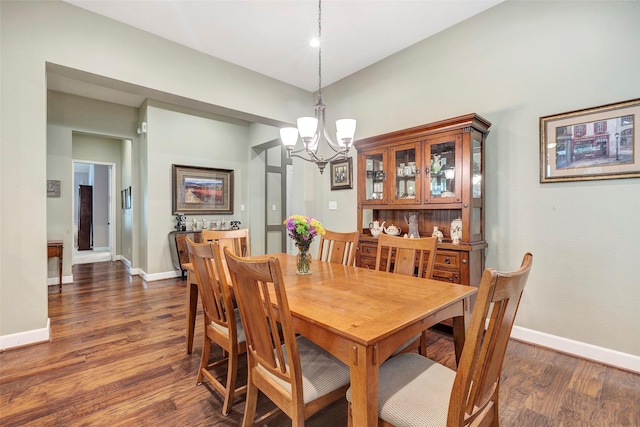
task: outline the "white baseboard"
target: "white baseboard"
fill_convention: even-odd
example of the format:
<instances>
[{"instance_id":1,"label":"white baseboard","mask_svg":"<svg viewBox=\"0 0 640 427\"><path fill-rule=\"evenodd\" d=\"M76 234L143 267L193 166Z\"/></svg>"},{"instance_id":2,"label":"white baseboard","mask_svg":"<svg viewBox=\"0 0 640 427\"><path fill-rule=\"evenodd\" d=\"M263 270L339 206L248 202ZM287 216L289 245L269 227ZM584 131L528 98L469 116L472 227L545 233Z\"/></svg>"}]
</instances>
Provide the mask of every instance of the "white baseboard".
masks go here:
<instances>
[{"instance_id":1,"label":"white baseboard","mask_svg":"<svg viewBox=\"0 0 640 427\"><path fill-rule=\"evenodd\" d=\"M129 274L134 275L140 275L140 270L137 268L132 268L132 264L130 260L121 255L117 255L116 258L117 262L118 260L120 261L127 267Z\"/></svg>"},{"instance_id":2,"label":"white baseboard","mask_svg":"<svg viewBox=\"0 0 640 427\"><path fill-rule=\"evenodd\" d=\"M48 278L47 279L47 286L55 285L59 285L59 281L58 277L50 277ZM64 284L73 283L73 275L68 275L70 276L63 276L62 279L62 283Z\"/></svg>"},{"instance_id":3,"label":"white baseboard","mask_svg":"<svg viewBox=\"0 0 640 427\"><path fill-rule=\"evenodd\" d=\"M514 326L511 334L511 338L532 344L549 348L556 351L573 355L582 358L630 371L640 373L640 357L593 345L568 339L521 327Z\"/></svg>"},{"instance_id":4,"label":"white baseboard","mask_svg":"<svg viewBox=\"0 0 640 427\"><path fill-rule=\"evenodd\" d=\"M50 340L50 319L47 317L47 323L45 328L27 331L8 335L0 336L0 350L4 350L36 343L48 341Z\"/></svg>"},{"instance_id":5,"label":"white baseboard","mask_svg":"<svg viewBox=\"0 0 640 427\"><path fill-rule=\"evenodd\" d=\"M181 277L182 274L181 271L171 271L159 273L149 274L140 270L140 275L144 280L148 282L152 281L161 280L172 278Z\"/></svg>"}]
</instances>

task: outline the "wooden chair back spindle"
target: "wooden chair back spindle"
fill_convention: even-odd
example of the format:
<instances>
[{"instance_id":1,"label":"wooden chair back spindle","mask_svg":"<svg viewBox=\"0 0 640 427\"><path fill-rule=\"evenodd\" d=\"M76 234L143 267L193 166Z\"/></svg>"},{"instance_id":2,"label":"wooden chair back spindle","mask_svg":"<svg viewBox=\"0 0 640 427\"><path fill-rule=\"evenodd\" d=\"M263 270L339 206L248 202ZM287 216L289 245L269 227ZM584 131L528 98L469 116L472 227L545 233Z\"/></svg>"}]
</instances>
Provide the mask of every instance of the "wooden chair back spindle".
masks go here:
<instances>
[{"instance_id":1,"label":"wooden chair back spindle","mask_svg":"<svg viewBox=\"0 0 640 427\"><path fill-rule=\"evenodd\" d=\"M321 236L318 254L318 260L353 266L355 262L355 258L359 237L359 231L344 233L326 230L325 234Z\"/></svg>"}]
</instances>

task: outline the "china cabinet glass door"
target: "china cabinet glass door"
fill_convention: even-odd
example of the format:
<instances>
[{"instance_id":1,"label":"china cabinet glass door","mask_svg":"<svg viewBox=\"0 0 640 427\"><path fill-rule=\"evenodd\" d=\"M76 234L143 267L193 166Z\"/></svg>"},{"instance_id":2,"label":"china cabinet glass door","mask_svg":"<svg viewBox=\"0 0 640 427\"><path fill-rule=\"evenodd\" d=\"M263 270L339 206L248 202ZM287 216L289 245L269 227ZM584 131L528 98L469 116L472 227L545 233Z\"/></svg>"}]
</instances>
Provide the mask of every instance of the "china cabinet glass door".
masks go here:
<instances>
[{"instance_id":1,"label":"china cabinet glass door","mask_svg":"<svg viewBox=\"0 0 640 427\"><path fill-rule=\"evenodd\" d=\"M441 138L429 141L425 155L425 170L429 178L425 190L427 200L431 203L452 203L461 201L461 189L459 184L460 180L462 167L460 147L461 142L459 137Z\"/></svg>"},{"instance_id":2,"label":"china cabinet glass door","mask_svg":"<svg viewBox=\"0 0 640 427\"><path fill-rule=\"evenodd\" d=\"M386 150L381 150L375 152L365 153L361 159L364 161L365 167L365 171L364 182L365 190L363 203L377 204L380 203L387 203L386 184L385 160Z\"/></svg>"},{"instance_id":3,"label":"china cabinet glass door","mask_svg":"<svg viewBox=\"0 0 640 427\"><path fill-rule=\"evenodd\" d=\"M473 141L473 155L472 159L473 163L472 168L472 192L473 198L481 198L483 185L482 186L483 172L482 145L482 141L475 139Z\"/></svg>"},{"instance_id":4,"label":"china cabinet glass door","mask_svg":"<svg viewBox=\"0 0 640 427\"><path fill-rule=\"evenodd\" d=\"M392 162L389 172L392 176L391 183L391 191L392 203L399 204L416 204L420 203L420 174L421 164L419 144L412 143L399 146L392 148L390 157Z\"/></svg>"}]
</instances>

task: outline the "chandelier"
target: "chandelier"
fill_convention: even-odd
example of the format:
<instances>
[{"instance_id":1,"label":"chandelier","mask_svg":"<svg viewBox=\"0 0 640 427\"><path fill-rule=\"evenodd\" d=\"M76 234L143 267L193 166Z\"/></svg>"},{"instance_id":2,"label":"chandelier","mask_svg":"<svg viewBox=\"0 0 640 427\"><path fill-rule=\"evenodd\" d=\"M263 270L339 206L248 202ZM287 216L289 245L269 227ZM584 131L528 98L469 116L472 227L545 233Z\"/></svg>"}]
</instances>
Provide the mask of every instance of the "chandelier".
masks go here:
<instances>
[{"instance_id":1,"label":"chandelier","mask_svg":"<svg viewBox=\"0 0 640 427\"><path fill-rule=\"evenodd\" d=\"M343 160L348 158L348 153L353 143L356 125L356 119L341 119L336 121L336 139L337 143L332 140L326 127L325 112L326 107L322 101L322 86L321 19L322 13L321 0L319 0L318 17L318 38L319 42L318 53L318 76L319 80L318 91L318 100L314 107L314 117L301 117L297 119L297 127L288 127L280 129L280 134L283 145L287 148L288 158L296 157L318 165L321 175L327 163L334 160ZM318 153L319 143L323 139L333 152L327 157ZM294 150L298 140L298 133L301 138L303 146L297 150Z\"/></svg>"}]
</instances>

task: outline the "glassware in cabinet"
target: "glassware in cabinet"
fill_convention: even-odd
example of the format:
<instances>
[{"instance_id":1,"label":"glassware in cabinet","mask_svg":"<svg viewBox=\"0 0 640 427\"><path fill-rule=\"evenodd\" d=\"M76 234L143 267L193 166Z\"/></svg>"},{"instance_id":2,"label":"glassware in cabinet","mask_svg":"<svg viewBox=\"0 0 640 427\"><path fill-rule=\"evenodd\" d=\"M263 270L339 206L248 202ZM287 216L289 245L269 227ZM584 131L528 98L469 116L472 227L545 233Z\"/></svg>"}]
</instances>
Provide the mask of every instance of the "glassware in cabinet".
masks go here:
<instances>
[{"instance_id":1,"label":"glassware in cabinet","mask_svg":"<svg viewBox=\"0 0 640 427\"><path fill-rule=\"evenodd\" d=\"M365 167L364 180L364 196L363 203L378 204L387 202L386 185L387 172L385 170L385 161L386 149L369 153L363 153L360 157L359 161L363 162Z\"/></svg>"},{"instance_id":2,"label":"glassware in cabinet","mask_svg":"<svg viewBox=\"0 0 640 427\"><path fill-rule=\"evenodd\" d=\"M420 204L420 171L421 167L420 156L420 144L406 144L391 148L390 155L393 166L392 170L391 187L391 191L392 203L401 204Z\"/></svg>"},{"instance_id":3,"label":"glassware in cabinet","mask_svg":"<svg viewBox=\"0 0 640 427\"><path fill-rule=\"evenodd\" d=\"M439 138L428 141L425 150L425 173L428 174L428 178L425 190L425 199L430 203L452 203L461 201L461 194L459 182L461 175L462 164L461 159L461 140L458 136Z\"/></svg>"}]
</instances>

